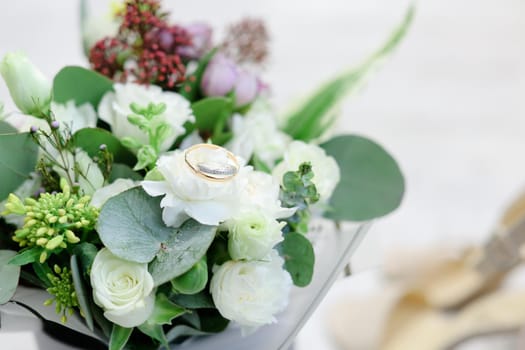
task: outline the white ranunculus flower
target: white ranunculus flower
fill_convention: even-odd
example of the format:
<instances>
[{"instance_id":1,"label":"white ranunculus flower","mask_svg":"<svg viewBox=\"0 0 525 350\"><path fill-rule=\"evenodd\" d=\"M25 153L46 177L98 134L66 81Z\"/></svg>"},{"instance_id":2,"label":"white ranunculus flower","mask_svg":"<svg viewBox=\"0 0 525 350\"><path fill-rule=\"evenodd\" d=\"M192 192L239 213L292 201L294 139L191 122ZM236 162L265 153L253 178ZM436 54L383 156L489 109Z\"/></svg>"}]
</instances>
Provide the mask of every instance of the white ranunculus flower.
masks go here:
<instances>
[{"instance_id":1,"label":"white ranunculus flower","mask_svg":"<svg viewBox=\"0 0 525 350\"><path fill-rule=\"evenodd\" d=\"M228 243L228 250L231 257L235 260L257 260L262 259L267 256L275 245L284 239L281 231L285 224L284 222L280 222L260 211L246 211L233 218L228 220L224 223L224 227L229 230Z\"/></svg>"},{"instance_id":2,"label":"white ranunculus flower","mask_svg":"<svg viewBox=\"0 0 525 350\"><path fill-rule=\"evenodd\" d=\"M274 249L265 261L229 261L220 266L216 267L210 285L210 289L215 305L223 317L236 322L245 327L252 328L276 322L275 315L287 306L292 283L290 275L282 267L284 262Z\"/></svg>"},{"instance_id":3,"label":"white ranunculus flower","mask_svg":"<svg viewBox=\"0 0 525 350\"><path fill-rule=\"evenodd\" d=\"M61 167L56 165L53 168L59 176L78 182L81 192L86 195L92 195L95 191L103 186L104 182L104 177L98 165L91 159L87 153L79 148L75 150L75 154L69 153L63 158L58 155L57 151L50 148L48 151L52 154L56 153L55 159L60 162L63 167L67 168L67 172ZM79 176L75 176L78 171Z\"/></svg>"},{"instance_id":4,"label":"white ranunculus flower","mask_svg":"<svg viewBox=\"0 0 525 350\"><path fill-rule=\"evenodd\" d=\"M274 116L270 109L257 106L253 106L249 113L245 117L237 114L232 117L233 138L225 147L247 160L249 160L254 153L258 158L268 166L272 168L276 160L282 157L283 153L287 146L291 141L291 137L279 130Z\"/></svg>"},{"instance_id":5,"label":"white ranunculus flower","mask_svg":"<svg viewBox=\"0 0 525 350\"><path fill-rule=\"evenodd\" d=\"M112 183L96 190L92 196L90 204L91 205L98 208L101 208L107 200L131 188L139 185L139 183L135 181L129 179L125 179L119 178Z\"/></svg>"},{"instance_id":6,"label":"white ranunculus flower","mask_svg":"<svg viewBox=\"0 0 525 350\"><path fill-rule=\"evenodd\" d=\"M104 310L104 316L112 322L123 327L129 328L138 326L146 321L152 313L155 300L155 296L153 290L154 284L153 279L148 271L147 264L133 262L121 259L112 254L107 248L103 248L97 253L92 266L90 274L90 278L93 289L93 297L96 304Z\"/></svg>"},{"instance_id":7,"label":"white ranunculus flower","mask_svg":"<svg viewBox=\"0 0 525 350\"><path fill-rule=\"evenodd\" d=\"M149 144L148 136L136 126L132 124L128 121L128 116L134 113L130 109L130 103L135 103L145 108L150 103L163 103L167 106L165 112L154 118L160 124L165 123L171 127L168 137L161 146L161 151L167 151L178 136L184 133L185 130L183 124L188 121L194 121L194 117L190 106L190 102L181 95L173 92L163 91L160 87L153 85L145 86L132 83L114 84L114 90L105 94L98 107L99 117L111 126L112 131L118 138L131 137L144 144Z\"/></svg>"},{"instance_id":8,"label":"white ranunculus flower","mask_svg":"<svg viewBox=\"0 0 525 350\"><path fill-rule=\"evenodd\" d=\"M63 125L66 125L74 134L74 132L83 128L91 128L96 127L97 117L95 110L91 104L85 103L77 107L74 101L70 100L65 104L61 104L54 102L51 103L51 110L55 119Z\"/></svg>"},{"instance_id":9,"label":"white ranunculus flower","mask_svg":"<svg viewBox=\"0 0 525 350\"><path fill-rule=\"evenodd\" d=\"M233 216L239 209L239 194L245 182L243 174L247 169L241 168L238 174L231 180L223 182L215 182L196 175L185 161L185 152L177 150L160 157L157 163L157 169L164 177L165 181L143 181L142 186L147 193L152 196L164 196L161 202L163 220L167 226L178 227L190 216L202 224L215 225ZM220 163L229 161L226 150L220 149L208 153L209 159L202 160Z\"/></svg>"},{"instance_id":10,"label":"white ranunculus flower","mask_svg":"<svg viewBox=\"0 0 525 350\"><path fill-rule=\"evenodd\" d=\"M280 184L270 175L263 172L246 170L245 175L246 183L241 193L240 201L243 205L243 207L249 207L256 208L275 218L285 218L295 214L295 208L283 208L279 199L280 189Z\"/></svg>"},{"instance_id":11,"label":"white ranunculus flower","mask_svg":"<svg viewBox=\"0 0 525 350\"><path fill-rule=\"evenodd\" d=\"M289 171L297 171L300 164L307 162L311 163L314 176L312 180L316 187L322 202L326 202L331 196L340 179L340 171L336 161L333 157L326 155L325 151L317 145L309 144L299 141L293 141L284 154L284 159L273 169L273 175L277 180L282 182L283 175Z\"/></svg>"}]
</instances>

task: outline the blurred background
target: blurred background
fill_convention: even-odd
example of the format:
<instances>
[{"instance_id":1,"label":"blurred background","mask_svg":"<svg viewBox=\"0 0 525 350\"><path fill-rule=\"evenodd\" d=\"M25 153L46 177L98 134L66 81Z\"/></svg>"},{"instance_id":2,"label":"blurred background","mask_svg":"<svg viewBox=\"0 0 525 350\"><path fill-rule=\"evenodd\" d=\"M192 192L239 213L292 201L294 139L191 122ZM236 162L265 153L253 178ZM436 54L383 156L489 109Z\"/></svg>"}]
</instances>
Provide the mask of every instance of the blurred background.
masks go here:
<instances>
[{"instance_id":1,"label":"blurred background","mask_svg":"<svg viewBox=\"0 0 525 350\"><path fill-rule=\"evenodd\" d=\"M525 163L523 159L525 128L525 2L518 0L424 0L418 2L416 17L408 36L393 55L344 106L337 131L364 134L377 141L393 154L400 164L406 177L407 189L403 204L395 213L376 222L351 263L358 275L354 284L360 283L359 274L379 268L390 252L413 247L419 249L430 246L457 246L486 240L506 204L518 195L525 185ZM185 23L200 20L210 22L220 35L225 25L244 16L256 16L265 18L272 35L271 61L265 77L272 87L275 103L281 108L343 69L357 64L386 38L389 32L402 18L409 2L400 0L288 0L242 1L164 0L173 21ZM22 50L50 79L63 65L87 65L81 46L78 1L64 0L45 1L33 0L10 1L0 12L0 56L11 50ZM296 349L332 349L328 343L323 343L317 326L310 326L298 339ZM108 11L108 0L90 0L94 14L103 14ZM6 111L14 110L4 84L0 88L0 101L6 102Z\"/></svg>"}]
</instances>

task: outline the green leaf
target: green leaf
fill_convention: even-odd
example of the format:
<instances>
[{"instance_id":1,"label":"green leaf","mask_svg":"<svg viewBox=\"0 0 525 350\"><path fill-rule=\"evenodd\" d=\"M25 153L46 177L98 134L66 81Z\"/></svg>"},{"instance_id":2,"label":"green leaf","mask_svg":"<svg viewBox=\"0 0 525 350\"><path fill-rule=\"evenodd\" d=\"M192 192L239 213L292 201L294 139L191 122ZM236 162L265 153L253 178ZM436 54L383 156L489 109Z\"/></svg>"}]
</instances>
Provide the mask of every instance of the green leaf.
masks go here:
<instances>
[{"instance_id":1,"label":"green leaf","mask_svg":"<svg viewBox=\"0 0 525 350\"><path fill-rule=\"evenodd\" d=\"M161 344L167 348L168 348L168 341L165 334L162 326L158 324L147 322L146 322L141 325L137 327L140 331L151 338L156 340L160 342Z\"/></svg>"},{"instance_id":2,"label":"green leaf","mask_svg":"<svg viewBox=\"0 0 525 350\"><path fill-rule=\"evenodd\" d=\"M210 295L205 291L195 294L190 295L188 294L174 294L170 296L170 300L176 304L188 309L214 308L215 307L212 299Z\"/></svg>"},{"instance_id":3,"label":"green leaf","mask_svg":"<svg viewBox=\"0 0 525 350\"><path fill-rule=\"evenodd\" d=\"M135 156L126 148L120 142L113 134L106 130L98 128L84 128L76 132L73 137L72 141L75 146L80 148L87 152L90 157L94 157L98 155L100 151L100 147L102 144L106 145L108 151L113 154L114 161L118 163L122 163L130 165L135 163Z\"/></svg>"},{"instance_id":4,"label":"green leaf","mask_svg":"<svg viewBox=\"0 0 525 350\"><path fill-rule=\"evenodd\" d=\"M12 131L11 127L6 123L0 121L0 202L9 196L8 195L16 190L28 178L30 173L35 170L38 153L38 147L29 134L25 133L18 134L14 133L7 133Z\"/></svg>"},{"instance_id":5,"label":"green leaf","mask_svg":"<svg viewBox=\"0 0 525 350\"><path fill-rule=\"evenodd\" d=\"M89 271L91 267L95 257L98 252L98 250L95 245L85 242L81 242L83 243L76 244L73 249L73 254L77 256L78 262L83 274L85 278L89 278Z\"/></svg>"},{"instance_id":6,"label":"green leaf","mask_svg":"<svg viewBox=\"0 0 525 350\"><path fill-rule=\"evenodd\" d=\"M337 116L336 111L345 97L356 90L376 67L396 48L405 36L412 21L414 14L414 6L410 6L402 22L391 34L387 41L375 52L356 68L346 71L324 85L305 100L306 102L294 109L283 119L287 121L283 130L295 139L307 141L320 137L335 121Z\"/></svg>"},{"instance_id":7,"label":"green leaf","mask_svg":"<svg viewBox=\"0 0 525 350\"><path fill-rule=\"evenodd\" d=\"M100 211L97 230L104 245L114 254L124 259L141 263L147 263L153 260L157 253L161 250L161 246L172 236L176 236L178 229L165 226L161 218L160 197L152 197L145 193L141 187L136 187L123 192L109 199L103 206Z\"/></svg>"},{"instance_id":8,"label":"green leaf","mask_svg":"<svg viewBox=\"0 0 525 350\"><path fill-rule=\"evenodd\" d=\"M204 290L207 284L208 280L208 268L206 258L204 255L200 260L187 271L183 274L171 280L172 291L183 294L196 294Z\"/></svg>"},{"instance_id":9,"label":"green leaf","mask_svg":"<svg viewBox=\"0 0 525 350\"><path fill-rule=\"evenodd\" d=\"M52 285L48 277L48 274L52 274L52 270L50 268L47 264L41 264L38 262L33 262L32 265L33 270L40 281L44 284L46 288L51 287Z\"/></svg>"},{"instance_id":10,"label":"green leaf","mask_svg":"<svg viewBox=\"0 0 525 350\"><path fill-rule=\"evenodd\" d=\"M89 298L89 293L86 288L82 275L82 271L79 265L78 260L79 260L76 255L72 255L70 261L73 282L78 302L87 326L94 333L94 324L93 317L91 313Z\"/></svg>"},{"instance_id":11,"label":"green leaf","mask_svg":"<svg viewBox=\"0 0 525 350\"><path fill-rule=\"evenodd\" d=\"M400 169L395 160L381 146L366 138L355 135L338 136L321 145L327 153L335 158L341 170L341 179L334 192L330 201L331 210L327 211L324 215L333 220L344 220L361 221L368 220L385 215L396 209L402 201L404 190L404 180Z\"/></svg>"},{"instance_id":12,"label":"green leaf","mask_svg":"<svg viewBox=\"0 0 525 350\"><path fill-rule=\"evenodd\" d=\"M187 310L177 305L170 301L166 295L159 293L155 300L155 304L154 309L152 313L147 322L153 324L164 325L171 324L172 320L186 313Z\"/></svg>"},{"instance_id":13,"label":"green leaf","mask_svg":"<svg viewBox=\"0 0 525 350\"><path fill-rule=\"evenodd\" d=\"M178 229L176 234L171 236L163 245L163 248L158 253L155 259L149 264L149 271L153 277L155 286L165 283L176 277L181 275L194 266L206 253L214 239L216 231L216 226L203 225L192 219L189 219Z\"/></svg>"},{"instance_id":14,"label":"green leaf","mask_svg":"<svg viewBox=\"0 0 525 350\"><path fill-rule=\"evenodd\" d=\"M315 256L313 248L309 240L304 235L294 232L289 232L284 237L284 241L277 246L277 249L285 261L284 267L290 274L295 285L301 287L307 286L311 281L313 274L315 260Z\"/></svg>"},{"instance_id":15,"label":"green leaf","mask_svg":"<svg viewBox=\"0 0 525 350\"><path fill-rule=\"evenodd\" d=\"M179 93L190 101L194 101L198 99L201 95L200 88L200 84L205 70L209 62L218 50L213 49L201 58L198 63L198 66L194 73L190 75L182 85Z\"/></svg>"},{"instance_id":16,"label":"green leaf","mask_svg":"<svg viewBox=\"0 0 525 350\"><path fill-rule=\"evenodd\" d=\"M5 134L15 134L17 133L17 129L10 124L4 121L0 120L0 135Z\"/></svg>"},{"instance_id":17,"label":"green leaf","mask_svg":"<svg viewBox=\"0 0 525 350\"><path fill-rule=\"evenodd\" d=\"M139 181L142 180L142 176L136 172L132 170L130 166L124 165L126 164L113 163L109 177L109 181L110 183L120 178L126 179L130 179L135 181Z\"/></svg>"},{"instance_id":18,"label":"green leaf","mask_svg":"<svg viewBox=\"0 0 525 350\"><path fill-rule=\"evenodd\" d=\"M217 309L213 308L214 309L201 309L198 311L201 322L201 330L208 333L218 333L223 331L229 324L229 320L223 317Z\"/></svg>"},{"instance_id":19,"label":"green leaf","mask_svg":"<svg viewBox=\"0 0 525 350\"><path fill-rule=\"evenodd\" d=\"M70 100L74 100L77 106L86 103L90 103L96 110L100 101L105 93L113 89L113 82L106 77L94 71L85 68L74 66L68 66L59 71L55 77L53 83L53 98L55 102L61 103L65 103Z\"/></svg>"},{"instance_id":20,"label":"green leaf","mask_svg":"<svg viewBox=\"0 0 525 350\"><path fill-rule=\"evenodd\" d=\"M125 346L129 339L134 328L125 328L115 324L113 324L109 345L109 350L122 350Z\"/></svg>"},{"instance_id":21,"label":"green leaf","mask_svg":"<svg viewBox=\"0 0 525 350\"><path fill-rule=\"evenodd\" d=\"M20 267L14 265L8 264L8 261L16 255L16 251L4 250L0 250L0 282L1 280L0 289L0 305L7 303L12 297L15 293L17 288L20 274Z\"/></svg>"},{"instance_id":22,"label":"green leaf","mask_svg":"<svg viewBox=\"0 0 525 350\"><path fill-rule=\"evenodd\" d=\"M12 265L22 266L39 260L40 254L45 250L41 247L34 247L29 249L28 249L18 254L9 260L9 264Z\"/></svg>"},{"instance_id":23,"label":"green leaf","mask_svg":"<svg viewBox=\"0 0 525 350\"><path fill-rule=\"evenodd\" d=\"M209 332L201 331L185 325L179 325L174 327L166 334L167 341L171 343L181 337L188 336L195 336L211 334Z\"/></svg>"},{"instance_id":24,"label":"green leaf","mask_svg":"<svg viewBox=\"0 0 525 350\"><path fill-rule=\"evenodd\" d=\"M198 101L192 104L192 109L196 120L195 123L195 127L200 131L214 131L217 123L224 119L224 115L229 116L233 113L233 103L231 99L226 97L210 97Z\"/></svg>"}]
</instances>

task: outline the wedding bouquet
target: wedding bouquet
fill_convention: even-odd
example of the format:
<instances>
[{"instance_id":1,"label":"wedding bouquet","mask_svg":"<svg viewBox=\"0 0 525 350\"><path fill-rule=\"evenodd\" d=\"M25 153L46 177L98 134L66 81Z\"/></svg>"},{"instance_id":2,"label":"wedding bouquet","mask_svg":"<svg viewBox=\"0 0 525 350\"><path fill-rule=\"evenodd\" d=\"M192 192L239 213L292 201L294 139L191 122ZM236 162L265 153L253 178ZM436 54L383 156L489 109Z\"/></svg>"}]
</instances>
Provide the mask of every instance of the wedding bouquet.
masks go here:
<instances>
[{"instance_id":1,"label":"wedding bouquet","mask_svg":"<svg viewBox=\"0 0 525 350\"><path fill-rule=\"evenodd\" d=\"M8 53L0 64L0 72L20 113L4 114L0 126L0 198L1 202L0 261L0 305L11 301L19 283L47 290L49 298L44 304L53 305L64 324L73 315L79 314L91 332L113 349L168 347L189 336L223 331L231 321L240 326L243 335L276 321L276 315L286 308L292 286L303 287L311 282L315 258L308 235L310 219L320 215L335 221L350 220L363 221L384 215L398 207L404 190L403 179L396 162L375 142L357 135L325 136L336 120L338 103L401 41L412 18L412 8L384 46L358 67L335 78L287 113L280 124L268 101L270 89L260 75L267 53L268 32L261 21L249 18L231 26L222 42L212 42L211 29L207 24L171 25L158 0L127 0L113 12L114 32L101 38L85 37L91 69L65 66L50 83L22 53Z\"/></svg>"}]
</instances>

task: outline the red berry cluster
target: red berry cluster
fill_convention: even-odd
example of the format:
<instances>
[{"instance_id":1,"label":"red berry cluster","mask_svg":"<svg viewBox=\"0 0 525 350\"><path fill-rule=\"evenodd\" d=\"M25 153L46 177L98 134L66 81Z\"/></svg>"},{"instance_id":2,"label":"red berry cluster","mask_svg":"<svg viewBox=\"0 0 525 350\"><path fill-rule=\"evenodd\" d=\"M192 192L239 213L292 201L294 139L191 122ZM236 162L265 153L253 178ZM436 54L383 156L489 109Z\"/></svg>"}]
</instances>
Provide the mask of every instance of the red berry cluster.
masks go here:
<instances>
[{"instance_id":1,"label":"red berry cluster","mask_svg":"<svg viewBox=\"0 0 525 350\"><path fill-rule=\"evenodd\" d=\"M144 84L155 84L167 89L173 89L185 79L185 66L177 52L177 47L181 47L191 45L191 37L184 29L178 26L170 26L165 22L166 14L161 12L159 0L127 0L124 12L121 14L122 22L116 37L102 39L91 48L89 59L93 69L117 81L131 80Z\"/></svg>"}]
</instances>

